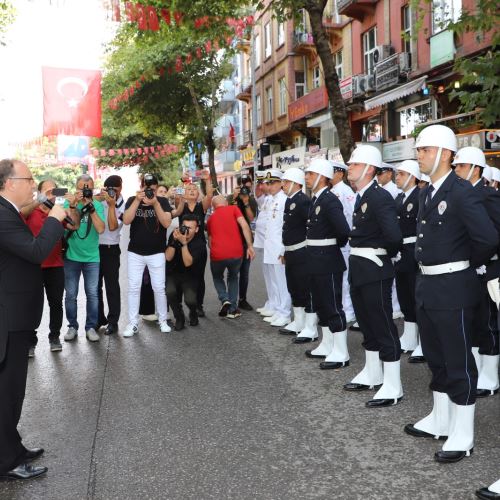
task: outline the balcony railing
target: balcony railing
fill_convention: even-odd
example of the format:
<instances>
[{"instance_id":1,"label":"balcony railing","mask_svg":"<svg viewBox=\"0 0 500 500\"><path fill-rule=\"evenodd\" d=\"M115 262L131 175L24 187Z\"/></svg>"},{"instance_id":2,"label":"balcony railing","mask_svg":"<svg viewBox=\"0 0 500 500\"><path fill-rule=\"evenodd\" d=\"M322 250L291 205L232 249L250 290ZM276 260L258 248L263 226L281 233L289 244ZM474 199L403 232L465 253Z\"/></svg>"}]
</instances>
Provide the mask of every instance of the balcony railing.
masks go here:
<instances>
[{"instance_id":1,"label":"balcony railing","mask_svg":"<svg viewBox=\"0 0 500 500\"><path fill-rule=\"evenodd\" d=\"M345 15L354 18L354 19L362 21L366 14L373 13L376 4L378 0L337 0L337 10L339 14Z\"/></svg>"},{"instance_id":2,"label":"balcony railing","mask_svg":"<svg viewBox=\"0 0 500 500\"><path fill-rule=\"evenodd\" d=\"M312 33L305 32L299 31L295 31L293 39L293 48L295 53L302 54L306 54L314 50L314 41Z\"/></svg>"},{"instance_id":3,"label":"balcony railing","mask_svg":"<svg viewBox=\"0 0 500 500\"><path fill-rule=\"evenodd\" d=\"M252 83L250 77L244 77L241 82L236 85L235 94L236 92L236 99L247 102L251 99L251 93Z\"/></svg>"}]
</instances>

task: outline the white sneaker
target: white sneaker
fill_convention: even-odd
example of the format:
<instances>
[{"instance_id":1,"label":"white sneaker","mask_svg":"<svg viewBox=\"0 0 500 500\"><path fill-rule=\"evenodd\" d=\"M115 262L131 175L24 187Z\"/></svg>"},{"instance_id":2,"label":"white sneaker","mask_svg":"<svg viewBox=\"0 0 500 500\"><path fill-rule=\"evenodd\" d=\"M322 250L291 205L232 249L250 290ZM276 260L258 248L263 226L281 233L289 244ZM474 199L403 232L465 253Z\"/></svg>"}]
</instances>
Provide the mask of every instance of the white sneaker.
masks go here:
<instances>
[{"instance_id":1,"label":"white sneaker","mask_svg":"<svg viewBox=\"0 0 500 500\"><path fill-rule=\"evenodd\" d=\"M135 334L139 332L139 330L138 326L133 324L129 324L123 332L123 337L131 337L135 335Z\"/></svg>"},{"instance_id":2,"label":"white sneaker","mask_svg":"<svg viewBox=\"0 0 500 500\"><path fill-rule=\"evenodd\" d=\"M90 329L86 331L86 336L88 340L92 342L96 342L100 340L99 336L95 330L94 328L90 328Z\"/></svg>"},{"instance_id":3,"label":"white sneaker","mask_svg":"<svg viewBox=\"0 0 500 500\"><path fill-rule=\"evenodd\" d=\"M76 328L70 327L69 327L66 334L64 336L64 340L67 341L71 341L77 338L78 333Z\"/></svg>"},{"instance_id":4,"label":"white sneaker","mask_svg":"<svg viewBox=\"0 0 500 500\"><path fill-rule=\"evenodd\" d=\"M171 331L171 327L168 325L167 320L165 320L160 322L160 331L163 333L170 333Z\"/></svg>"},{"instance_id":5,"label":"white sneaker","mask_svg":"<svg viewBox=\"0 0 500 500\"><path fill-rule=\"evenodd\" d=\"M148 315L142 315L142 319L144 320L153 322L158 320L158 316L155 314L152 314Z\"/></svg>"}]
</instances>

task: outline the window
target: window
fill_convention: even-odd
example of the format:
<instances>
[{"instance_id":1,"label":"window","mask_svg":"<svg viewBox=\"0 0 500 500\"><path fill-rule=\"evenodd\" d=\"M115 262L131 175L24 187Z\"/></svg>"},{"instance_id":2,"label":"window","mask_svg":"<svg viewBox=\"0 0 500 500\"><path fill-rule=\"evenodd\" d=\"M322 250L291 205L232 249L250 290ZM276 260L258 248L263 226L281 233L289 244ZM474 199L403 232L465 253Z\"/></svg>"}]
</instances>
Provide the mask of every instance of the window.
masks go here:
<instances>
[{"instance_id":1,"label":"window","mask_svg":"<svg viewBox=\"0 0 500 500\"><path fill-rule=\"evenodd\" d=\"M266 23L264 28L265 44L265 58L270 57L271 55L272 49L271 28L271 23L269 22L267 23Z\"/></svg>"},{"instance_id":2,"label":"window","mask_svg":"<svg viewBox=\"0 0 500 500\"><path fill-rule=\"evenodd\" d=\"M402 36L403 34L402 42L402 46L403 52L412 53L412 14L410 6L407 5L402 8Z\"/></svg>"},{"instance_id":3,"label":"window","mask_svg":"<svg viewBox=\"0 0 500 500\"><path fill-rule=\"evenodd\" d=\"M333 58L335 66L336 71L338 76L339 81L343 78L343 57L342 50L340 50L333 54Z\"/></svg>"},{"instance_id":4,"label":"window","mask_svg":"<svg viewBox=\"0 0 500 500\"><path fill-rule=\"evenodd\" d=\"M277 30L278 34L278 46L280 46L284 44L285 42L285 24L282 22L278 22Z\"/></svg>"},{"instance_id":5,"label":"window","mask_svg":"<svg viewBox=\"0 0 500 500\"><path fill-rule=\"evenodd\" d=\"M263 126L262 125L262 109L261 96L260 94L256 96L256 107L257 123L257 127Z\"/></svg>"},{"instance_id":6,"label":"window","mask_svg":"<svg viewBox=\"0 0 500 500\"><path fill-rule=\"evenodd\" d=\"M433 35L445 29L450 21L456 22L460 16L462 4L461 0L433 0L432 4L433 8L433 16L432 25Z\"/></svg>"},{"instance_id":7,"label":"window","mask_svg":"<svg viewBox=\"0 0 500 500\"><path fill-rule=\"evenodd\" d=\"M281 78L278 83L279 83L279 114L280 116L286 114L287 110L287 91L285 78Z\"/></svg>"},{"instance_id":8,"label":"window","mask_svg":"<svg viewBox=\"0 0 500 500\"><path fill-rule=\"evenodd\" d=\"M266 100L267 106L266 113L267 121L272 121L273 119L273 87L268 87L266 90Z\"/></svg>"},{"instance_id":9,"label":"window","mask_svg":"<svg viewBox=\"0 0 500 500\"><path fill-rule=\"evenodd\" d=\"M400 134L402 137L409 136L419 124L424 123L432 119L432 105L430 100L429 100L406 107L398 110L400 121Z\"/></svg>"},{"instance_id":10,"label":"window","mask_svg":"<svg viewBox=\"0 0 500 500\"><path fill-rule=\"evenodd\" d=\"M295 98L298 99L306 94L305 93L305 73L302 71L296 71L295 74Z\"/></svg>"},{"instance_id":11,"label":"window","mask_svg":"<svg viewBox=\"0 0 500 500\"><path fill-rule=\"evenodd\" d=\"M362 142L378 142L382 141L383 137L382 128L382 121L380 115L369 120L362 125Z\"/></svg>"},{"instance_id":12,"label":"window","mask_svg":"<svg viewBox=\"0 0 500 500\"><path fill-rule=\"evenodd\" d=\"M261 60L261 41L260 34L256 34L255 37L255 67L259 67Z\"/></svg>"},{"instance_id":13,"label":"window","mask_svg":"<svg viewBox=\"0 0 500 500\"><path fill-rule=\"evenodd\" d=\"M376 27L363 34L363 43L364 65L364 70L366 74L372 74L374 71L374 52L377 45L376 42Z\"/></svg>"},{"instance_id":14,"label":"window","mask_svg":"<svg viewBox=\"0 0 500 500\"><path fill-rule=\"evenodd\" d=\"M321 82L320 75L320 69L319 65L318 65L314 67L312 71L312 88L314 89L319 88Z\"/></svg>"}]
</instances>

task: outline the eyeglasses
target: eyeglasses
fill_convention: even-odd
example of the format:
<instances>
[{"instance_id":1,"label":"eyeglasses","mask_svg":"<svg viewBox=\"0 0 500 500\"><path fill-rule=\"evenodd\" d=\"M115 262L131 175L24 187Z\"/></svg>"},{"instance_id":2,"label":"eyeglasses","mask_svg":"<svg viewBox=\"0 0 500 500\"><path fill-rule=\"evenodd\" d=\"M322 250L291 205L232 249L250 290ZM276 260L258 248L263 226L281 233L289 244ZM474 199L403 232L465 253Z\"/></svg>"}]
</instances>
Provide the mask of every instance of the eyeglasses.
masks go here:
<instances>
[{"instance_id":1,"label":"eyeglasses","mask_svg":"<svg viewBox=\"0 0 500 500\"><path fill-rule=\"evenodd\" d=\"M15 180L23 180L34 181L33 177L9 177L10 179Z\"/></svg>"}]
</instances>

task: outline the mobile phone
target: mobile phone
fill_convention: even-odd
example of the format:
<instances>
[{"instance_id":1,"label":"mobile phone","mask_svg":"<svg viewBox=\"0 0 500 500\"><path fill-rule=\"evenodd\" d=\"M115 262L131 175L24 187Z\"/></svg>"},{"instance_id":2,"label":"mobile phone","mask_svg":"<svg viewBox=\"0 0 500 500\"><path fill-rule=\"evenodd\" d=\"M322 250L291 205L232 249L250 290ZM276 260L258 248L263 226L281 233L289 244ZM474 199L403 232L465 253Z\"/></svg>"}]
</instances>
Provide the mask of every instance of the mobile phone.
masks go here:
<instances>
[{"instance_id":1,"label":"mobile phone","mask_svg":"<svg viewBox=\"0 0 500 500\"><path fill-rule=\"evenodd\" d=\"M66 188L56 188L52 189L52 195L57 197L64 196L68 193L68 189Z\"/></svg>"},{"instance_id":2,"label":"mobile phone","mask_svg":"<svg viewBox=\"0 0 500 500\"><path fill-rule=\"evenodd\" d=\"M184 195L185 193L185 189L181 187L177 187L175 191L177 195Z\"/></svg>"}]
</instances>

